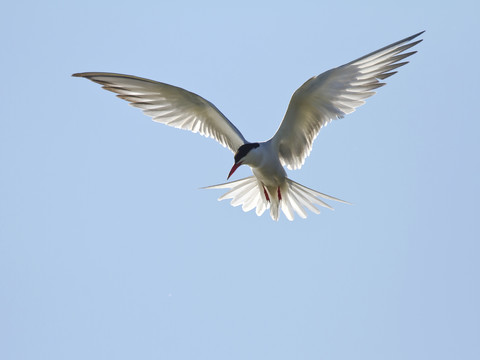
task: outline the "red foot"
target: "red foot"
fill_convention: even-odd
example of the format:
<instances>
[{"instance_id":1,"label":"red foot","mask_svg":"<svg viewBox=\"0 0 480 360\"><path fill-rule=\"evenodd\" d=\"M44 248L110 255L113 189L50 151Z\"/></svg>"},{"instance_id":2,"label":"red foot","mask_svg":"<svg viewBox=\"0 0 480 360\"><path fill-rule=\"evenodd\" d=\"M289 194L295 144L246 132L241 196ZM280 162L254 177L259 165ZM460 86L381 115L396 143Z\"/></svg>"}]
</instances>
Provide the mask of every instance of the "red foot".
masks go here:
<instances>
[{"instance_id":1,"label":"red foot","mask_svg":"<svg viewBox=\"0 0 480 360\"><path fill-rule=\"evenodd\" d=\"M281 191L280 192L280 187L278 187L277 190L278 197L279 201L282 200Z\"/></svg>"},{"instance_id":2,"label":"red foot","mask_svg":"<svg viewBox=\"0 0 480 360\"><path fill-rule=\"evenodd\" d=\"M265 188L266 187L263 187L265 196L267 201L270 202L269 196Z\"/></svg>"}]
</instances>

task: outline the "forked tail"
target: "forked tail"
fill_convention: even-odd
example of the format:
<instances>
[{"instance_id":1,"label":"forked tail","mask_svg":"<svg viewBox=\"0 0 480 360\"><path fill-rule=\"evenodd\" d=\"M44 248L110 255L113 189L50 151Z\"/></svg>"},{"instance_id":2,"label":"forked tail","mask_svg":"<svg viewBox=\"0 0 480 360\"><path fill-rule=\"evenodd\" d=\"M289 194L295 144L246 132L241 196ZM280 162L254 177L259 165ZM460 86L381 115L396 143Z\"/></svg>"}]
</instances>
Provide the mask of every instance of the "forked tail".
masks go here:
<instances>
[{"instance_id":1,"label":"forked tail","mask_svg":"<svg viewBox=\"0 0 480 360\"><path fill-rule=\"evenodd\" d=\"M264 186L255 176L252 176L238 180L222 184L205 187L204 189L231 189L217 200L232 199L231 206L237 206L242 205L243 211L248 212L256 207L256 213L259 217L270 207L270 214L273 220L278 220L280 208L290 222L294 219L294 212L303 218L307 218L307 209L317 214L321 211L314 205L318 205L333 210L331 206L324 202L320 198L337 201L348 204L348 202L342 200L316 191L287 178L285 183L276 191Z\"/></svg>"}]
</instances>

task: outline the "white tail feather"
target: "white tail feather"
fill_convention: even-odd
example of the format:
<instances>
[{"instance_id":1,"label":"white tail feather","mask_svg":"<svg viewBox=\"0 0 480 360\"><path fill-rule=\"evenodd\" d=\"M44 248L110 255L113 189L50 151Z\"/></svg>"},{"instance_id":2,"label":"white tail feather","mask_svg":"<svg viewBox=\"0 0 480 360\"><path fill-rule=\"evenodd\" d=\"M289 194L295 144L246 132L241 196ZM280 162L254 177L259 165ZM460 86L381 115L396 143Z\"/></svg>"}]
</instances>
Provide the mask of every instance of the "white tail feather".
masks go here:
<instances>
[{"instance_id":1,"label":"white tail feather","mask_svg":"<svg viewBox=\"0 0 480 360\"><path fill-rule=\"evenodd\" d=\"M348 204L348 202L316 191L287 178L285 183L280 186L281 199L278 199L276 188L265 187L255 176L252 176L235 181L206 187L202 189L231 189L221 196L218 200L232 199L231 205L235 207L241 205L244 212L248 212L256 207L256 213L259 217L270 207L270 214L273 220L279 220L279 207L287 218L292 222L295 213L303 218L307 218L307 209L317 214L321 211L314 205L319 205L333 210L334 208L318 198L328 199ZM265 195L266 190L269 196L269 201Z\"/></svg>"}]
</instances>

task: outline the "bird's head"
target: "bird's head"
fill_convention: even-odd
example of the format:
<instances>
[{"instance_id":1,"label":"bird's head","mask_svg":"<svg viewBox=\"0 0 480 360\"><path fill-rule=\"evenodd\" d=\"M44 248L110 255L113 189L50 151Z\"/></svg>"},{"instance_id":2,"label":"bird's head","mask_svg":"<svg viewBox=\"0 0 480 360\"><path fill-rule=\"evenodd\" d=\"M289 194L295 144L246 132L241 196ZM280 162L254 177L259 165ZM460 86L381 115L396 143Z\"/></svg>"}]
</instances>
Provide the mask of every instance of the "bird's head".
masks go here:
<instances>
[{"instance_id":1,"label":"bird's head","mask_svg":"<svg viewBox=\"0 0 480 360\"><path fill-rule=\"evenodd\" d=\"M260 146L259 143L246 143L239 147L237 151L234 156L234 164L230 171L229 176L228 174L227 180L228 180L238 167L244 164L249 164L249 158L252 157L252 150L257 148Z\"/></svg>"}]
</instances>

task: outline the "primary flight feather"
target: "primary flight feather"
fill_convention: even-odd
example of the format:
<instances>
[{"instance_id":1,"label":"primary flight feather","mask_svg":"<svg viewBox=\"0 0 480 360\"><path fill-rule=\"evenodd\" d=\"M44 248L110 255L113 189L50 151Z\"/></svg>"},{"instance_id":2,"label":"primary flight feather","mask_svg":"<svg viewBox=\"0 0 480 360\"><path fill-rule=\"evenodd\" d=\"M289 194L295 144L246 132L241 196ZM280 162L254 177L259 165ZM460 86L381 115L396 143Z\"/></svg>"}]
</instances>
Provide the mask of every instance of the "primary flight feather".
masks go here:
<instances>
[{"instance_id":1,"label":"primary flight feather","mask_svg":"<svg viewBox=\"0 0 480 360\"><path fill-rule=\"evenodd\" d=\"M299 184L288 178L284 166L290 169L300 169L312 148L313 142L321 128L334 119L342 118L364 104L366 99L375 94L375 90L384 85L383 80L396 73L395 69L409 63L402 60L412 55L416 51L406 51L423 40L412 41L424 32L420 32L339 67L327 71L308 80L293 94L283 121L275 134L270 140L263 142L248 142L239 131L220 111L216 106L198 95L178 87L134 76L111 73L91 72L72 74L76 77L84 77L101 85L105 89L113 92L132 105L141 109L156 122L191 131L214 139L234 153L234 164L229 174L228 179L240 165L250 165L254 176L206 188L226 188L231 190L218 199L232 199L231 204L237 206L242 205L243 211L249 211L255 208L259 216L269 208L272 219L278 220L280 208L289 220L293 220L295 213L304 218L307 216L306 209L319 214L319 209L315 205L331 208L323 199L345 202L339 199L319 192Z\"/></svg>"}]
</instances>

